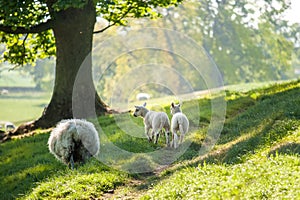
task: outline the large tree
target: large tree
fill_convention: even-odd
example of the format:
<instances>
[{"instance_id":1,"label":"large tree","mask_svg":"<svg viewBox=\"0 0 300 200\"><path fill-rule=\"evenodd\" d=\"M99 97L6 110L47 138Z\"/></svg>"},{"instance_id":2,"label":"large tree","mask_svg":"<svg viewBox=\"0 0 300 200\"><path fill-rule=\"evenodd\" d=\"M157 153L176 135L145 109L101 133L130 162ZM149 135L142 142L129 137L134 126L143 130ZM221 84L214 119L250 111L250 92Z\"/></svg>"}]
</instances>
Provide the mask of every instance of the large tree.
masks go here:
<instances>
[{"instance_id":1,"label":"large tree","mask_svg":"<svg viewBox=\"0 0 300 200\"><path fill-rule=\"evenodd\" d=\"M33 63L39 58L43 58L51 56L56 56L56 70L54 88L51 100L41 117L32 123L27 125L24 129L31 130L39 127L44 128L51 127L61 119L73 117L72 108L73 101L76 101L78 109L82 109L76 117L89 117L90 112L85 109L87 104L94 103L97 114L102 114L110 111L108 107L99 97L95 89L92 78L91 56L93 36L94 33L100 33L104 31L108 28L115 25L126 25L126 18L157 17L159 14L156 8L161 7L175 6L183 0L180 0L112 0L28 0L24 1L16 0L0 0L0 29L1 43L6 44L6 49L2 56L2 61L8 61L13 64L20 65L27 63ZM94 27L97 15L107 20L109 24L95 31ZM76 79L79 80L80 87L76 88L76 93L73 92L73 87ZM81 71L79 77L77 76L80 69ZM83 69L80 68L84 65Z\"/></svg>"}]
</instances>

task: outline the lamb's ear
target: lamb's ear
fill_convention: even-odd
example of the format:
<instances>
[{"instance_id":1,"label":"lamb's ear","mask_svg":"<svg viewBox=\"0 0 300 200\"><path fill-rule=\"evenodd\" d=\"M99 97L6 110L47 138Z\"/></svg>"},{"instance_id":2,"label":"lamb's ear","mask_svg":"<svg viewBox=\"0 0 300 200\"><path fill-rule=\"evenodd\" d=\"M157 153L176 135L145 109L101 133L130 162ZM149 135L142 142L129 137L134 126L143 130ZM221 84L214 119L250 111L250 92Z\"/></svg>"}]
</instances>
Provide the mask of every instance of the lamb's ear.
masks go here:
<instances>
[{"instance_id":1,"label":"lamb's ear","mask_svg":"<svg viewBox=\"0 0 300 200\"><path fill-rule=\"evenodd\" d=\"M143 107L145 107L147 103L145 102L143 105Z\"/></svg>"},{"instance_id":2,"label":"lamb's ear","mask_svg":"<svg viewBox=\"0 0 300 200\"><path fill-rule=\"evenodd\" d=\"M174 108L174 102L171 103L172 108Z\"/></svg>"}]
</instances>

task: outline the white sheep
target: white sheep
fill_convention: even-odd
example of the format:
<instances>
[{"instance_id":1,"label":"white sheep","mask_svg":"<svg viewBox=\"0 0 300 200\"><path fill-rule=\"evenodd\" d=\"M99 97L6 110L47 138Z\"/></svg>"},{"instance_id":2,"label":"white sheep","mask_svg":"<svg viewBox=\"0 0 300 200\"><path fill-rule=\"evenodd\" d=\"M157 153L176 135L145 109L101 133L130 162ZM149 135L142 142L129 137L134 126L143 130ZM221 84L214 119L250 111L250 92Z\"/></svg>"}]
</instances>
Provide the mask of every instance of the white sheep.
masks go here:
<instances>
[{"instance_id":1,"label":"white sheep","mask_svg":"<svg viewBox=\"0 0 300 200\"><path fill-rule=\"evenodd\" d=\"M136 97L137 100L141 101L142 100L146 100L150 99L150 95L146 93L138 93Z\"/></svg>"},{"instance_id":2,"label":"white sheep","mask_svg":"<svg viewBox=\"0 0 300 200\"><path fill-rule=\"evenodd\" d=\"M140 116L145 119L144 120L145 129L145 133L150 143L155 137L155 139L154 143L157 144L160 132L164 129L165 133L166 141L167 146L170 146L169 136L170 132L170 122L168 117L166 113L165 112L161 112L151 111L146 108L145 109L146 103L143 104L145 105L139 106L135 106L135 110L134 115L136 117ZM152 129L151 135L148 133L150 133L150 129Z\"/></svg>"},{"instance_id":3,"label":"white sheep","mask_svg":"<svg viewBox=\"0 0 300 200\"><path fill-rule=\"evenodd\" d=\"M9 94L9 91L7 89L3 89L0 91L0 95L5 95Z\"/></svg>"},{"instance_id":4,"label":"white sheep","mask_svg":"<svg viewBox=\"0 0 300 200\"><path fill-rule=\"evenodd\" d=\"M14 130L15 129L15 125L14 124L10 122L6 122L5 125L5 131L7 132L11 130Z\"/></svg>"},{"instance_id":5,"label":"white sheep","mask_svg":"<svg viewBox=\"0 0 300 200\"><path fill-rule=\"evenodd\" d=\"M79 119L71 119L65 120L60 121L57 125L52 131L49 138L48 142L48 146L50 151L56 158L62 162L67 165L71 164L71 168L74 169L74 163L84 163L86 160L95 155L98 154L100 147L100 143L98 133L92 123L85 120Z\"/></svg>"},{"instance_id":6,"label":"white sheep","mask_svg":"<svg viewBox=\"0 0 300 200\"><path fill-rule=\"evenodd\" d=\"M183 142L183 139L185 135L188 131L189 127L189 121L185 114L182 113L180 106L180 104L176 105L172 102L170 108L172 116L173 114L171 121L172 139L171 147L177 148L179 144ZM177 132L179 131L180 133L180 142L178 145L178 137Z\"/></svg>"}]
</instances>

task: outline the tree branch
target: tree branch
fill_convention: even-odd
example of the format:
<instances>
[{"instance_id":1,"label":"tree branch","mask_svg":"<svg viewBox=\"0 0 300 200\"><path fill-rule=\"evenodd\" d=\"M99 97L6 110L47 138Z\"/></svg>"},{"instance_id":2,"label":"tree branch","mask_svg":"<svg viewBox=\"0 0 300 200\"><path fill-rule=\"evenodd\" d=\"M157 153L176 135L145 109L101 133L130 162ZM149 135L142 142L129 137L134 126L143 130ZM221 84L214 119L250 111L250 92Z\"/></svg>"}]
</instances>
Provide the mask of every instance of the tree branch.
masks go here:
<instances>
[{"instance_id":1,"label":"tree branch","mask_svg":"<svg viewBox=\"0 0 300 200\"><path fill-rule=\"evenodd\" d=\"M115 21L111 24L110 24L104 28L97 31L94 31L93 34L101 33L108 29L109 28L115 25L119 22L125 17L126 17L126 16L134 7L132 6L128 8L128 9L119 19Z\"/></svg>"},{"instance_id":2,"label":"tree branch","mask_svg":"<svg viewBox=\"0 0 300 200\"><path fill-rule=\"evenodd\" d=\"M7 33L14 34L18 34L35 33L40 33L53 28L54 24L54 21L50 19L50 20L47 21L31 27L26 28L24 27L6 26L7 25L0 24L0 31Z\"/></svg>"},{"instance_id":3,"label":"tree branch","mask_svg":"<svg viewBox=\"0 0 300 200\"><path fill-rule=\"evenodd\" d=\"M93 34L101 33L108 29L109 28L115 25L117 22L113 22L115 23L110 24L104 28L100 30L96 31L93 32Z\"/></svg>"}]
</instances>

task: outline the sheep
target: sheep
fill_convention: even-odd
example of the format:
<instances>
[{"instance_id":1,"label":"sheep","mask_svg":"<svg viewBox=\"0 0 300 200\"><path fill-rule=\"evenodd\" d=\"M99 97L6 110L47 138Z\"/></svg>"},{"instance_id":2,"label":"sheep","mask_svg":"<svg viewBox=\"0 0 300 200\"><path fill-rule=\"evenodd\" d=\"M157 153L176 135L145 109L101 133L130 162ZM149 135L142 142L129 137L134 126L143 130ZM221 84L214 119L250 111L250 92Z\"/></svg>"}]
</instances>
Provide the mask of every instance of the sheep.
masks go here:
<instances>
[{"instance_id":1,"label":"sheep","mask_svg":"<svg viewBox=\"0 0 300 200\"><path fill-rule=\"evenodd\" d=\"M135 111L133 115L136 117L140 116L144 119L145 133L147 137L149 142L151 142L154 138L155 135L155 139L154 143L157 144L159 136L159 133L162 131L163 127L165 131L166 143L169 148L170 144L169 138L170 132L170 122L168 117L166 113L165 112L161 112L151 111L146 108L145 109L146 103L145 103L141 106L135 106ZM152 131L151 135L149 135L150 129L152 129Z\"/></svg>"},{"instance_id":2,"label":"sheep","mask_svg":"<svg viewBox=\"0 0 300 200\"><path fill-rule=\"evenodd\" d=\"M141 101L142 100L146 100L150 99L150 95L146 93L138 93L136 97L137 100Z\"/></svg>"},{"instance_id":3,"label":"sheep","mask_svg":"<svg viewBox=\"0 0 300 200\"><path fill-rule=\"evenodd\" d=\"M6 89L2 89L0 93L0 95L5 95L9 94L9 91Z\"/></svg>"},{"instance_id":4,"label":"sheep","mask_svg":"<svg viewBox=\"0 0 300 200\"><path fill-rule=\"evenodd\" d=\"M182 143L185 135L188 131L189 127L189 121L185 114L182 113L180 106L180 104L176 105L172 102L170 108L172 116L171 122L172 138L171 146L175 148L176 149L180 143ZM178 137L177 132L179 131L180 133L180 142L178 145Z\"/></svg>"},{"instance_id":5,"label":"sheep","mask_svg":"<svg viewBox=\"0 0 300 200\"><path fill-rule=\"evenodd\" d=\"M5 125L5 131L7 132L11 130L14 130L15 129L15 125L14 124L10 122L6 122Z\"/></svg>"},{"instance_id":6,"label":"sheep","mask_svg":"<svg viewBox=\"0 0 300 200\"><path fill-rule=\"evenodd\" d=\"M60 121L57 125L52 131L49 138L48 142L48 146L50 151L58 160L74 169L74 163L85 163L86 160L95 155L99 153L100 143L98 133L92 123L87 121L83 119L69 119Z\"/></svg>"}]
</instances>

